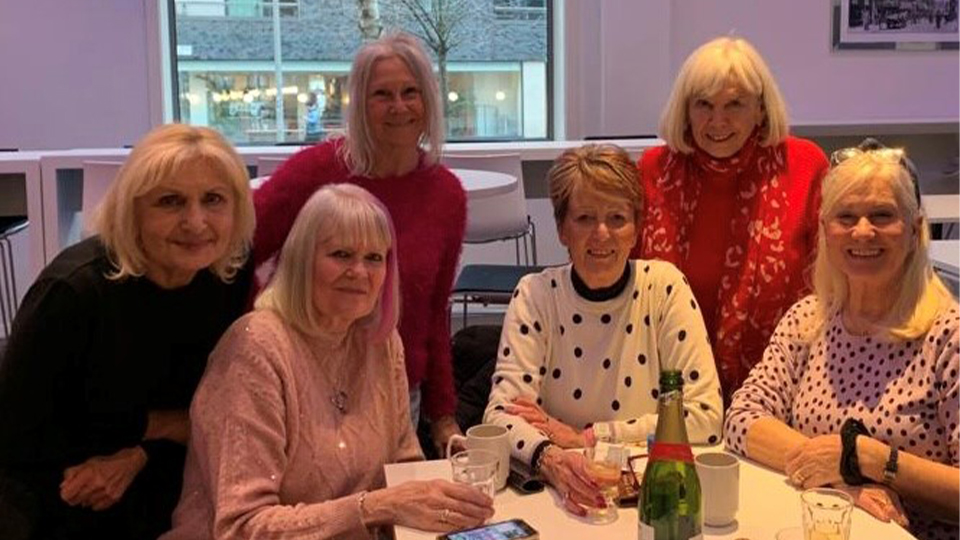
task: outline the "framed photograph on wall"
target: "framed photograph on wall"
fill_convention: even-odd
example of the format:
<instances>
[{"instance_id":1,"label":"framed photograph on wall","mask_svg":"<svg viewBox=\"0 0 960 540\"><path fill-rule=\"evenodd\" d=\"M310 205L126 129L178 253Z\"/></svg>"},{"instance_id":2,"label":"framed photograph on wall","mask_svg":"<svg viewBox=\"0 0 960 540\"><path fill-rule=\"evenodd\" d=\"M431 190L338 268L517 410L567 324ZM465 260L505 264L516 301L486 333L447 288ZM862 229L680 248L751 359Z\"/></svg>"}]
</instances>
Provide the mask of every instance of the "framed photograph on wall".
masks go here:
<instances>
[{"instance_id":1,"label":"framed photograph on wall","mask_svg":"<svg viewBox=\"0 0 960 540\"><path fill-rule=\"evenodd\" d=\"M916 50L959 49L960 39L958 28L958 0L833 0L833 49L883 49Z\"/></svg>"}]
</instances>

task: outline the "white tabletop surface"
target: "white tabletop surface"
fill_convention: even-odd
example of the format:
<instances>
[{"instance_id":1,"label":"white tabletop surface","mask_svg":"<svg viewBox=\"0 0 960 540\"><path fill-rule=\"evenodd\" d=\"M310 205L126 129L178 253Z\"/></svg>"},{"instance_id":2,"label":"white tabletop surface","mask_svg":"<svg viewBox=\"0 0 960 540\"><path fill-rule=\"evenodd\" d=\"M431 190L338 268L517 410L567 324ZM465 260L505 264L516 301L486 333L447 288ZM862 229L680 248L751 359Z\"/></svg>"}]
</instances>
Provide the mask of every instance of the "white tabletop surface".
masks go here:
<instances>
[{"instance_id":1,"label":"white tabletop surface","mask_svg":"<svg viewBox=\"0 0 960 540\"><path fill-rule=\"evenodd\" d=\"M957 222L960 218L960 194L955 194L933 195L923 194L921 198L922 204L927 214L928 219L930 223L934 223Z\"/></svg>"},{"instance_id":2,"label":"white tabletop surface","mask_svg":"<svg viewBox=\"0 0 960 540\"><path fill-rule=\"evenodd\" d=\"M930 256L934 266L956 275L960 274L960 259L960 240L937 240L931 241L929 250Z\"/></svg>"},{"instance_id":3,"label":"white tabletop surface","mask_svg":"<svg viewBox=\"0 0 960 540\"><path fill-rule=\"evenodd\" d=\"M503 173L469 169L453 169L452 171L460 180L469 198L482 198L514 191L517 181L516 177ZM257 189L270 178L268 175L251 178L250 183L251 189Z\"/></svg>"},{"instance_id":4,"label":"white tabletop surface","mask_svg":"<svg viewBox=\"0 0 960 540\"><path fill-rule=\"evenodd\" d=\"M800 491L788 484L783 475L749 461L741 459L740 484L740 506L737 522L724 528L704 527L704 540L773 540L780 529L801 526ZM532 495L521 496L508 487L498 493L495 499L495 513L490 523L520 517L539 531L542 540L633 540L637 538L637 508L620 508L617 521L604 525L595 525L564 512L560 499L551 488ZM450 465L444 460L386 465L385 470L388 487L410 480L424 480L438 478L450 479ZM915 538L897 525L883 523L857 508L853 514L851 540L905 540ZM402 527L396 527L396 540L434 540L437 535Z\"/></svg>"},{"instance_id":5,"label":"white tabletop surface","mask_svg":"<svg viewBox=\"0 0 960 540\"><path fill-rule=\"evenodd\" d=\"M517 178L512 175L504 173L489 171L469 169L452 169L451 172L459 178L467 194L468 198L483 198L495 195L508 193L512 191L516 188Z\"/></svg>"}]
</instances>

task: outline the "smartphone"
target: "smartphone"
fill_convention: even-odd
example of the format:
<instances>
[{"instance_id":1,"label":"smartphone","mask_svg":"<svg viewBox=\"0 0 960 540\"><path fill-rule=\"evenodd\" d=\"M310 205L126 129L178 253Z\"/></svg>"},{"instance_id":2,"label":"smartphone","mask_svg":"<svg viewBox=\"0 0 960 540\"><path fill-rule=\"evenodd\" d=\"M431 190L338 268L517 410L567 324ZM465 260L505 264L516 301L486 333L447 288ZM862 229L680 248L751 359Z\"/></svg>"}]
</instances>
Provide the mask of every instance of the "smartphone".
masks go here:
<instances>
[{"instance_id":1,"label":"smartphone","mask_svg":"<svg viewBox=\"0 0 960 540\"><path fill-rule=\"evenodd\" d=\"M539 540L539 535L536 530L522 519L514 519L485 525L475 528L453 532L437 536L437 540Z\"/></svg>"}]
</instances>

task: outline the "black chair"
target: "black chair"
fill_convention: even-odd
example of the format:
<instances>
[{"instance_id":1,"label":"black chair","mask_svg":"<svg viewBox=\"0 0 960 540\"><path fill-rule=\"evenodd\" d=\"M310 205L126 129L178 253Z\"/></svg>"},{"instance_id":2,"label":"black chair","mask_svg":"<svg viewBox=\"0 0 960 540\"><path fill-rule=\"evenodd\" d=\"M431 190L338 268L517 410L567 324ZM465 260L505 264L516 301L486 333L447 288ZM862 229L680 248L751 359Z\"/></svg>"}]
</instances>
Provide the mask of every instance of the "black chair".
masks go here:
<instances>
[{"instance_id":1,"label":"black chair","mask_svg":"<svg viewBox=\"0 0 960 540\"><path fill-rule=\"evenodd\" d=\"M14 216L12 217L0 217L0 319L2 323L5 335L9 336L18 305L18 294L15 274L13 248L10 237L23 230L29 225L25 216Z\"/></svg>"},{"instance_id":2,"label":"black chair","mask_svg":"<svg viewBox=\"0 0 960 540\"><path fill-rule=\"evenodd\" d=\"M527 274L541 272L546 267L537 265L513 265L473 264L464 266L455 283L452 292L453 297L459 296L463 302L462 321L462 327L467 327L468 303L479 303L485 306L491 304L508 304L521 278Z\"/></svg>"}]
</instances>

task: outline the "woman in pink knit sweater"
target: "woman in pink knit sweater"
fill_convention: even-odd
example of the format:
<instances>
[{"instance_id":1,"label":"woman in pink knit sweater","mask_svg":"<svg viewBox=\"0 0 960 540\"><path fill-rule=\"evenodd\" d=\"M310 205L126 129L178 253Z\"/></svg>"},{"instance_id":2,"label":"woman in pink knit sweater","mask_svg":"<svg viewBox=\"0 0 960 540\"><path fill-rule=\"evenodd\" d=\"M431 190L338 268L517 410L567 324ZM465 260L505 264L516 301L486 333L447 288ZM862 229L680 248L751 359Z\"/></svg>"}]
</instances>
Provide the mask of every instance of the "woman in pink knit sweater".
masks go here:
<instances>
[{"instance_id":1,"label":"woman in pink knit sweater","mask_svg":"<svg viewBox=\"0 0 960 540\"><path fill-rule=\"evenodd\" d=\"M359 185L377 197L387 207L398 230L394 248L398 257L403 313L398 329L404 347L413 425L420 419L420 403L435 447L442 454L450 436L461 433L454 419L457 399L453 383L448 305L466 226L466 196L459 180L448 169L438 163L444 135L442 101L427 53L414 37L402 33L387 36L363 46L357 54L351 70L346 134L300 151L288 159L254 195L257 225L254 241L254 258L256 265L267 261L279 251L299 209L316 190L327 184L344 182Z\"/></svg>"},{"instance_id":2,"label":"woman in pink knit sweater","mask_svg":"<svg viewBox=\"0 0 960 540\"><path fill-rule=\"evenodd\" d=\"M491 499L474 488L445 481L413 481L386 489L382 465L422 458L410 420L403 350L396 328L398 313L398 281L393 229L386 210L369 192L349 183L323 187L306 202L284 244L275 277L256 302L255 310L232 325L214 350L191 407L191 436L181 498L173 518L174 528L163 539L312 538L371 538L382 527L396 524L434 531L446 531L478 525L493 514Z\"/></svg>"}]
</instances>

